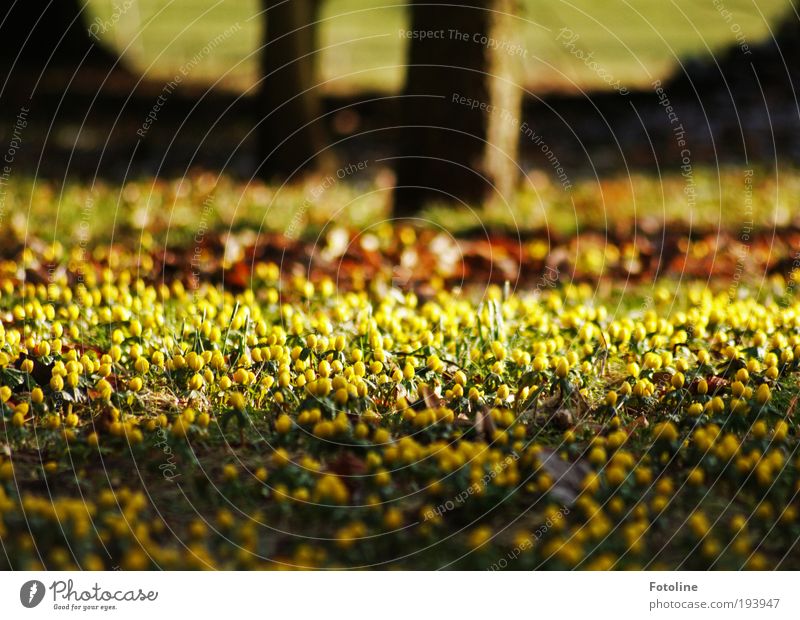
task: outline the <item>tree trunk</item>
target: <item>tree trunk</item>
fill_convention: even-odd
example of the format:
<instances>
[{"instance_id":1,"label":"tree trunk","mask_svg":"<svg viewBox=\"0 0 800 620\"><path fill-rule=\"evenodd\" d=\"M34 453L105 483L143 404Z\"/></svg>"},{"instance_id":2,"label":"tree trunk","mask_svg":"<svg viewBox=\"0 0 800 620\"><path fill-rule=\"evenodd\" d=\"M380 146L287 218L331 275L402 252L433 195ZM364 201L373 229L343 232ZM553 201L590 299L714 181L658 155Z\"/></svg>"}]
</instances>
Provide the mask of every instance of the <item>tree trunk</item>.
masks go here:
<instances>
[{"instance_id":1,"label":"tree trunk","mask_svg":"<svg viewBox=\"0 0 800 620\"><path fill-rule=\"evenodd\" d=\"M80 67L101 71L124 70L118 62L118 56L104 47L99 36L95 37L90 34L89 18L86 0L18 0L7 2L5 8L0 10L0 35L3 44L0 53L0 65L6 73L14 66L14 74L37 79L42 71L73 71Z\"/></svg>"},{"instance_id":2,"label":"tree trunk","mask_svg":"<svg viewBox=\"0 0 800 620\"><path fill-rule=\"evenodd\" d=\"M484 178L486 171L484 158L488 137L490 93L488 76L490 69L489 47L480 40L488 35L492 23L491 10L497 0L462 0L455 5L452 0L413 0L410 30L405 34L410 40L408 68L401 113L400 156L397 163L397 185L394 196L394 209L397 216L414 216L426 202L464 203L475 206L482 201L491 186L491 180Z\"/></svg>"},{"instance_id":3,"label":"tree trunk","mask_svg":"<svg viewBox=\"0 0 800 620\"><path fill-rule=\"evenodd\" d=\"M487 133L489 142L484 157L484 170L495 185L487 200L489 208L496 213L508 210L515 200L520 174L518 162L523 89L520 85L525 49L517 42L519 32L514 15L519 11L518 0L494 0L490 35L494 40L509 43L508 49L491 53L490 68L492 78L489 85L490 99L495 111L489 115Z\"/></svg>"},{"instance_id":4,"label":"tree trunk","mask_svg":"<svg viewBox=\"0 0 800 620\"><path fill-rule=\"evenodd\" d=\"M325 145L325 130L321 104L314 80L314 59L316 50L314 21L315 23L319 0L263 0L266 40L261 56L263 80L260 86L260 110L263 115L260 128L261 173L268 178L281 177L281 180L313 167L328 157L323 152Z\"/></svg>"}]
</instances>

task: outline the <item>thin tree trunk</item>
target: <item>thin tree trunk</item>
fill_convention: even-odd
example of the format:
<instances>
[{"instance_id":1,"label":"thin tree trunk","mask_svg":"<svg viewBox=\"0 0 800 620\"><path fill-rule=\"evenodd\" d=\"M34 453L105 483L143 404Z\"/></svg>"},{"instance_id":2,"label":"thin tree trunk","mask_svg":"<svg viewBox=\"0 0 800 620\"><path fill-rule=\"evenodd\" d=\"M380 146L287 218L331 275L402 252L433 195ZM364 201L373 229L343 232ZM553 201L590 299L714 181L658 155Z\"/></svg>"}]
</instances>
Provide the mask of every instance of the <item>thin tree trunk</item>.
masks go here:
<instances>
[{"instance_id":1,"label":"thin tree trunk","mask_svg":"<svg viewBox=\"0 0 800 620\"><path fill-rule=\"evenodd\" d=\"M325 132L318 90L314 88L315 23L318 4L317 0L264 0L266 27L266 44L262 51L262 73L264 77L260 89L260 111L263 118L260 133L260 147L263 175L269 177L288 177L315 166L324 158Z\"/></svg>"},{"instance_id":2,"label":"thin tree trunk","mask_svg":"<svg viewBox=\"0 0 800 620\"><path fill-rule=\"evenodd\" d=\"M490 35L496 41L506 42L509 47L491 54L490 69L493 77L489 83L490 97L494 112L489 115L488 136L489 144L485 153L484 168L494 184L494 189L487 199L489 208L496 212L505 211L514 203L520 174L518 159L523 89L519 84L522 77L523 59L526 51L519 40L519 30L514 16L519 12L518 0L494 0Z\"/></svg>"}]
</instances>

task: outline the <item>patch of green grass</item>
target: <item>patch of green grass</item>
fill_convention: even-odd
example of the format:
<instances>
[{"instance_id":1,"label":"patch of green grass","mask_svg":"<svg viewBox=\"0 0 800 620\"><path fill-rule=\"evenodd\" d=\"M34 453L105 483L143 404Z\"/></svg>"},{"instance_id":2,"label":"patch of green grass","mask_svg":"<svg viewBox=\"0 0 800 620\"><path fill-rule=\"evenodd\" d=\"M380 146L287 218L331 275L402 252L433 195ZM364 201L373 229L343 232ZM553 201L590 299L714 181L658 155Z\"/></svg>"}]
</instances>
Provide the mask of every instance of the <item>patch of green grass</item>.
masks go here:
<instances>
[{"instance_id":1,"label":"patch of green grass","mask_svg":"<svg viewBox=\"0 0 800 620\"><path fill-rule=\"evenodd\" d=\"M697 230L715 230L738 231L747 226L758 228L784 227L798 224L796 212L792 207L800 197L800 175L790 169L775 171L744 169L732 166L718 169L697 167L693 172L690 189L695 192L693 206L687 202L687 180L679 174L657 176L643 173L577 181L571 191L565 191L545 176L532 173L522 183L520 192L512 204L483 206L472 211L433 206L428 211L428 218L453 230L471 230L485 227L527 231L545 229L564 234L585 230L611 230L620 225L658 226L668 224L677 224Z\"/></svg>"},{"instance_id":2,"label":"patch of green grass","mask_svg":"<svg viewBox=\"0 0 800 620\"><path fill-rule=\"evenodd\" d=\"M532 90L608 88L598 67L630 89L665 77L682 58L717 52L738 42L752 46L767 36L791 4L786 0L729 0L717 3L688 0L640 0L634 3L587 0L554 3L526 0L517 22L519 43L525 50L523 84ZM215 0L134 0L126 11L117 0L91 0L92 16L112 25L101 38L121 50L132 65L154 79L170 79L212 39L237 23L241 28L202 57L188 79L209 84L219 79L223 85L242 90L254 84L258 77L258 48L262 38L261 6L257 0L226 2ZM328 0L322 7L318 46L323 49L318 76L327 92L347 92L370 89L392 92L399 90L404 77L406 40L398 32L408 27L409 15L404 3L381 0ZM579 38L566 47L566 26ZM590 53L597 66L587 64L584 58Z\"/></svg>"},{"instance_id":3,"label":"patch of green grass","mask_svg":"<svg viewBox=\"0 0 800 620\"><path fill-rule=\"evenodd\" d=\"M98 183L91 187L72 181L62 188L44 182L14 177L6 188L6 206L10 215L0 237L25 238L82 242L87 248L106 242L144 239L173 246L189 245L198 232L256 231L285 233L288 237L313 237L322 231L327 235L332 225L363 230L390 215L391 190L377 173L375 177L334 184L320 192L321 178L279 188L259 182L239 183L227 177L201 175L172 180L140 179L120 187ZM693 177L696 199L692 208L687 208L686 180L678 174L659 177L643 174L577 181L570 193L540 175L531 174L512 203L506 206L474 205L472 209L433 205L421 214L422 219L455 234L488 228L516 232L545 231L566 236L576 232L622 230L636 226L647 229L670 225L699 232L724 231L735 235L746 229L767 230L800 225L795 205L800 201L800 171L786 168L778 171L754 170L749 178L741 167L718 169L695 168Z\"/></svg>"}]
</instances>

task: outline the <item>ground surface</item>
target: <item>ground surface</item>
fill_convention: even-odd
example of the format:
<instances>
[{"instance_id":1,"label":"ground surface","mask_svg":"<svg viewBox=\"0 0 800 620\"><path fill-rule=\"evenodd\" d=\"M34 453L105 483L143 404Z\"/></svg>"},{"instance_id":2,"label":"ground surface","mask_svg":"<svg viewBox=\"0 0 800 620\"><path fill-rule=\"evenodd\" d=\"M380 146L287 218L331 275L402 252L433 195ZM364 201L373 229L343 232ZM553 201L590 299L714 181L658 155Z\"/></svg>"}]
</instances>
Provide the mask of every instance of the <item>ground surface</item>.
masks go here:
<instances>
[{"instance_id":1,"label":"ground surface","mask_svg":"<svg viewBox=\"0 0 800 620\"><path fill-rule=\"evenodd\" d=\"M744 237L739 222L697 227L718 217L701 208L689 224L677 217L653 227L620 209L608 227L506 233L446 235L435 227L375 224L352 234L342 227L282 228L274 222L260 235L225 218L242 189L202 179L108 189L104 197L77 189L38 195L31 208L61 200L60 223L33 218L5 227L0 278L0 565L6 568L211 568L370 567L506 569L541 568L798 568L796 546L800 531L796 406L800 345L795 222L753 227ZM118 214L103 234L66 235L84 219L99 226L109 210ZM760 183L755 221L766 222L775 209ZM135 213L150 204L166 221ZM86 203L97 206L96 216L81 212ZM585 220L598 222L588 202Z\"/></svg>"},{"instance_id":2,"label":"ground surface","mask_svg":"<svg viewBox=\"0 0 800 620\"><path fill-rule=\"evenodd\" d=\"M609 83L591 62L595 62L617 81L632 90L669 75L681 59L708 54L739 43L753 45L770 35L771 29L789 7L787 0L729 0L717 3L700 3L689 0L670 2L649 0L626 4L582 0L570 3L523 1L517 42L526 54L525 86L535 92L550 90L607 89ZM190 78L208 83L218 80L236 90L250 87L258 77L257 49L260 43L259 1L216 2L212 0L183 0L177 3L160 0L94 0L89 4L98 37L125 52L126 59L137 69L158 80L171 80L183 65L200 53L200 63ZM403 82L405 49L408 41L397 34L409 25L404 3L379 0L327 0L323 5L320 28L322 55L319 72L327 93L367 90L396 91ZM238 24L236 34L219 43L209 55L200 51L223 31ZM570 38L558 33L567 24L571 30ZM579 37L568 47L564 44L575 34Z\"/></svg>"}]
</instances>

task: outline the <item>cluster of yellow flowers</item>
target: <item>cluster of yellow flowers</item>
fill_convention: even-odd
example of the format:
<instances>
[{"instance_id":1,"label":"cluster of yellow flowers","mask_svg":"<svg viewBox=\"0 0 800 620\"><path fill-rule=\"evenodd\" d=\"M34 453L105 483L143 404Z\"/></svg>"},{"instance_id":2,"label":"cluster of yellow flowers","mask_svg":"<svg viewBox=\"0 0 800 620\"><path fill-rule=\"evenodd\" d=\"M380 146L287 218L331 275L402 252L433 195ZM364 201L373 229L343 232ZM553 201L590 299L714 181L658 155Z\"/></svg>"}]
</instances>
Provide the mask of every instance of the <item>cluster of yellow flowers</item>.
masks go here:
<instances>
[{"instance_id":1,"label":"cluster of yellow flowers","mask_svg":"<svg viewBox=\"0 0 800 620\"><path fill-rule=\"evenodd\" d=\"M732 299L700 285L659 286L650 302L596 300L588 285L568 285L525 294L490 287L482 296L433 288L426 298L394 289L338 291L330 279L283 278L276 264L256 263L250 288L236 292L205 282L193 290L177 279L162 284L143 281L130 269L87 270L72 264L51 271L47 283L19 282L18 263L0 265L0 394L3 441L0 456L0 566L18 568L250 568L374 566L493 568L761 568L798 566L796 554L785 554L800 535L795 379L800 361L800 305L793 296Z\"/></svg>"}]
</instances>

